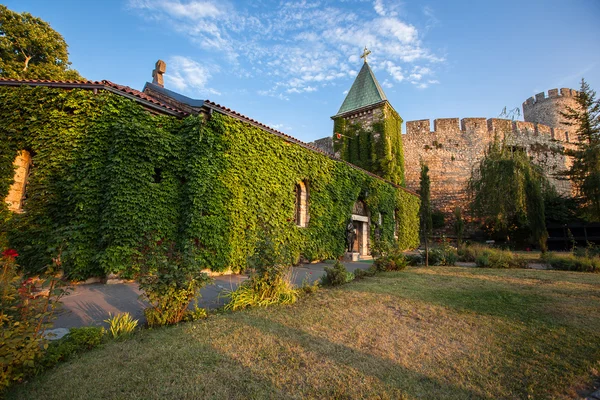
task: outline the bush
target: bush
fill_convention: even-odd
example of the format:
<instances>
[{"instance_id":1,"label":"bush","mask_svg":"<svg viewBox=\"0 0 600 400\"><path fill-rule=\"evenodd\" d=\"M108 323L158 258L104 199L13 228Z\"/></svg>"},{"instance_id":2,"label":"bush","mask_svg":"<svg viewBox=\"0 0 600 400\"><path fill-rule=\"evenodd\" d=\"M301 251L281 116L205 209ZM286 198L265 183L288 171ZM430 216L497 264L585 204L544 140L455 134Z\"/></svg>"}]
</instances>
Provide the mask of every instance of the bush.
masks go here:
<instances>
[{"instance_id":1,"label":"bush","mask_svg":"<svg viewBox=\"0 0 600 400\"><path fill-rule=\"evenodd\" d=\"M325 267L325 274L321 277L321 281L322 285L327 286L336 286L344 284L353 280L354 276L352 273L348 272L344 265L340 262L336 261L333 267Z\"/></svg>"},{"instance_id":2,"label":"bush","mask_svg":"<svg viewBox=\"0 0 600 400\"><path fill-rule=\"evenodd\" d=\"M375 268L379 271L398 271L402 270L406 268L408 264L407 260L401 252L396 254L390 254L379 258L375 260L374 264Z\"/></svg>"},{"instance_id":3,"label":"bush","mask_svg":"<svg viewBox=\"0 0 600 400\"><path fill-rule=\"evenodd\" d=\"M409 266L413 266L422 265L424 262L424 258L423 254L425 253L421 253L419 254L410 254L405 256L407 263Z\"/></svg>"},{"instance_id":4,"label":"bush","mask_svg":"<svg viewBox=\"0 0 600 400\"><path fill-rule=\"evenodd\" d=\"M510 251L487 248L483 248L475 251L471 254L475 256L475 262L478 267L491 268L499 268L503 269L512 268L525 268L527 265L527 261L520 257L516 256Z\"/></svg>"},{"instance_id":5,"label":"bush","mask_svg":"<svg viewBox=\"0 0 600 400\"><path fill-rule=\"evenodd\" d=\"M71 328L68 335L56 341L51 342L36 369L37 373L54 366L60 362L65 361L74 355L97 347L102 343L105 333L104 328L98 327L83 327L79 328Z\"/></svg>"},{"instance_id":6,"label":"bush","mask_svg":"<svg viewBox=\"0 0 600 400\"><path fill-rule=\"evenodd\" d=\"M109 330L114 340L119 340L129 338L133 333L138 324L138 320L134 320L129 313L118 314L113 316L109 312L109 318L103 322L109 323Z\"/></svg>"},{"instance_id":7,"label":"bush","mask_svg":"<svg viewBox=\"0 0 600 400\"><path fill-rule=\"evenodd\" d=\"M378 271L376 266L375 265L371 265L368 269L364 270L360 269L356 269L354 272L354 278L357 279L361 279L366 277L370 277L374 276L377 272Z\"/></svg>"},{"instance_id":8,"label":"bush","mask_svg":"<svg viewBox=\"0 0 600 400\"><path fill-rule=\"evenodd\" d=\"M17 265L14 258L18 256L15 250L9 249L3 252L0 261L0 361L0 393L12 383L20 380L28 374L34 371L47 345L47 341L44 337L44 331L50 325L55 307L60 297L67 292L60 288L62 282L52 277L48 278L41 286L49 291L44 295L40 295L32 279L26 279L17 272Z\"/></svg>"},{"instance_id":9,"label":"bush","mask_svg":"<svg viewBox=\"0 0 600 400\"><path fill-rule=\"evenodd\" d=\"M174 242L169 242L162 240L147 239L147 244L140 249L135 260L135 266L140 271L136 278L140 287L151 306L143 310L149 327L175 324L183 320L190 304L199 294L200 289L212 280L206 274L201 272L202 268L196 257L196 243L189 243L182 249L178 249Z\"/></svg>"},{"instance_id":10,"label":"bush","mask_svg":"<svg viewBox=\"0 0 600 400\"><path fill-rule=\"evenodd\" d=\"M445 214L440 210L434 210L431 215L432 224L432 228L435 229L439 229L444 228L445 224Z\"/></svg>"},{"instance_id":11,"label":"bush","mask_svg":"<svg viewBox=\"0 0 600 400\"><path fill-rule=\"evenodd\" d=\"M105 329L100 327L82 327L78 328L72 328L69 330L68 339L74 343L77 347L83 350L89 350L98 346L102 343L103 336L105 335Z\"/></svg>"},{"instance_id":12,"label":"bush","mask_svg":"<svg viewBox=\"0 0 600 400\"><path fill-rule=\"evenodd\" d=\"M548 253L542 256L542 260L554 269L559 270L585 272L600 272L600 257L592 257L578 256L574 254L564 254Z\"/></svg>"},{"instance_id":13,"label":"bush","mask_svg":"<svg viewBox=\"0 0 600 400\"><path fill-rule=\"evenodd\" d=\"M289 275L279 272L272 275L266 274L255 275L243 283L235 291L226 291L224 296L230 298L230 301L225 305L225 309L234 311L250 307L267 307L276 304L292 304L297 301L299 290L294 288Z\"/></svg>"},{"instance_id":14,"label":"bush","mask_svg":"<svg viewBox=\"0 0 600 400\"><path fill-rule=\"evenodd\" d=\"M189 322L197 321L199 320L206 319L208 316L207 310L203 308L198 307L197 304L196 304L193 310L187 310L184 316L184 321Z\"/></svg>"}]
</instances>

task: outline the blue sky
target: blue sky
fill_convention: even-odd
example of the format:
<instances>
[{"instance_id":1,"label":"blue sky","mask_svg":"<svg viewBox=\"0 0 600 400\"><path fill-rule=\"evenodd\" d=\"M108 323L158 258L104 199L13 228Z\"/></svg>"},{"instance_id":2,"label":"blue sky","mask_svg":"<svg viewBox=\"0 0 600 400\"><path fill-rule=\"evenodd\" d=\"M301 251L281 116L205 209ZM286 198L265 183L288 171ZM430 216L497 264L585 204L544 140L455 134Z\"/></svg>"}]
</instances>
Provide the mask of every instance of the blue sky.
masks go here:
<instances>
[{"instance_id":1,"label":"blue sky","mask_svg":"<svg viewBox=\"0 0 600 400\"><path fill-rule=\"evenodd\" d=\"M315 1L143 0L66 1L58 0L11 0L3 2L12 11L26 11L45 20L66 38L73 67L89 80L106 79L141 90L150 77L156 59L167 61L166 87L195 98L212 100L305 141L331 135L333 124L329 117L337 112L362 63L359 57L365 45L370 49L369 63L392 104L405 121L430 118L497 117L503 108L519 107L527 97L552 88L568 87L578 88L582 76L600 93L600 0L533 1L449 0L415 1L359 0Z\"/></svg>"}]
</instances>

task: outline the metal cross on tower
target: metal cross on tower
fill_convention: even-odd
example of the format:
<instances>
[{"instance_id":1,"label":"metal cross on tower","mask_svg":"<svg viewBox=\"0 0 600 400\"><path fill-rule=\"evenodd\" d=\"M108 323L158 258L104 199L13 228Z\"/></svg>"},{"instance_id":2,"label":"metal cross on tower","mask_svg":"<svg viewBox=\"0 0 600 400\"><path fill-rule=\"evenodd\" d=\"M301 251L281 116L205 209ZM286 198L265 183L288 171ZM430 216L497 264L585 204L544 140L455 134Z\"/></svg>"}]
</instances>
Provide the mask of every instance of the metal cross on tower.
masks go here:
<instances>
[{"instance_id":1,"label":"metal cross on tower","mask_svg":"<svg viewBox=\"0 0 600 400\"><path fill-rule=\"evenodd\" d=\"M363 54L359 57L362 58L364 58L364 62L367 63L367 57L370 53L371 55L371 51L367 49L367 47L365 46Z\"/></svg>"}]
</instances>

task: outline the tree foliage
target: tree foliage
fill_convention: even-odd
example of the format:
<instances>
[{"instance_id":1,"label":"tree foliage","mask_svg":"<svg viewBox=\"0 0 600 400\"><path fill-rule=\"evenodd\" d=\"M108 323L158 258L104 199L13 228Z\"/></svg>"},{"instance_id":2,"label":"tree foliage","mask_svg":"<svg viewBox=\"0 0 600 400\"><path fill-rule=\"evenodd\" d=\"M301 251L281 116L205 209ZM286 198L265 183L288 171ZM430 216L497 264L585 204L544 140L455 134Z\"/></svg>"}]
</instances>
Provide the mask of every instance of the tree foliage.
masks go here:
<instances>
[{"instance_id":1,"label":"tree foliage","mask_svg":"<svg viewBox=\"0 0 600 400\"><path fill-rule=\"evenodd\" d=\"M595 99L596 94L582 78L580 90L576 97L578 108L567 107L567 111L560 114L565 120L564 125L575 127L578 140L574 148L565 149L565 153L573 158L573 163L566 173L576 187L578 199L582 205L583 217L589 221L600 222L600 100Z\"/></svg>"},{"instance_id":2,"label":"tree foliage","mask_svg":"<svg viewBox=\"0 0 600 400\"><path fill-rule=\"evenodd\" d=\"M511 240L526 240L528 235L545 252L547 235L545 220L544 193L552 190L540 167L533 164L525 152L507 145L496 138L490 145L479 165L473 172L467 188L471 198L471 208L475 216L484 219L484 228L491 234L500 239Z\"/></svg>"},{"instance_id":3,"label":"tree foliage","mask_svg":"<svg viewBox=\"0 0 600 400\"><path fill-rule=\"evenodd\" d=\"M428 165L421 161L420 187L419 194L421 199L420 214L420 232L425 244L425 266L429 265L429 259L428 238L431 233L433 224L432 219L432 211L430 199L430 180L428 172L429 170Z\"/></svg>"},{"instance_id":4,"label":"tree foliage","mask_svg":"<svg viewBox=\"0 0 600 400\"><path fill-rule=\"evenodd\" d=\"M67 45L62 35L52 29L48 23L25 12L21 14L11 11L5 5L0 5L0 78L27 79L70 80L81 80L82 78L76 70L70 69L71 64L68 59Z\"/></svg>"}]
</instances>

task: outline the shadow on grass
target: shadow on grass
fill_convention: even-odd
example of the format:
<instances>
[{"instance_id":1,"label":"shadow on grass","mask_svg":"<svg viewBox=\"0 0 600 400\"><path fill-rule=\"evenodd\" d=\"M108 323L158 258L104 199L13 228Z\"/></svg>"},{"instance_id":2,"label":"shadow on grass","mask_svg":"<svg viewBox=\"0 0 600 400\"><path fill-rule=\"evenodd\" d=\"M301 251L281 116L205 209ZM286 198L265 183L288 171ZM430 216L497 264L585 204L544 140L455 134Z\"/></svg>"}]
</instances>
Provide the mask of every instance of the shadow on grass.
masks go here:
<instances>
[{"instance_id":1,"label":"shadow on grass","mask_svg":"<svg viewBox=\"0 0 600 400\"><path fill-rule=\"evenodd\" d=\"M471 280L465 284L465 276L450 277L446 275L425 275L405 273L400 278L392 275L378 277L376 281L367 281L352 285L348 285L344 290L396 296L402 298L417 300L462 311L474 312L480 314L508 318L522 322L540 322L551 324L556 322L554 317L545 312L545 307L554 300L547 296L537 293L533 289L526 287L511 289L508 284L501 284L489 281L479 281Z\"/></svg>"},{"instance_id":2,"label":"shadow on grass","mask_svg":"<svg viewBox=\"0 0 600 400\"><path fill-rule=\"evenodd\" d=\"M491 398L472 391L411 370L391 361L341 344L335 343L323 338L312 335L306 331L287 326L275 321L252 314L244 317L242 322L267 334L271 334L294 342L306 349L334 362L358 370L363 374L380 380L383 384L391 389L396 389L411 397L420 398L484 399ZM324 380L332 377L323 376Z\"/></svg>"}]
</instances>

